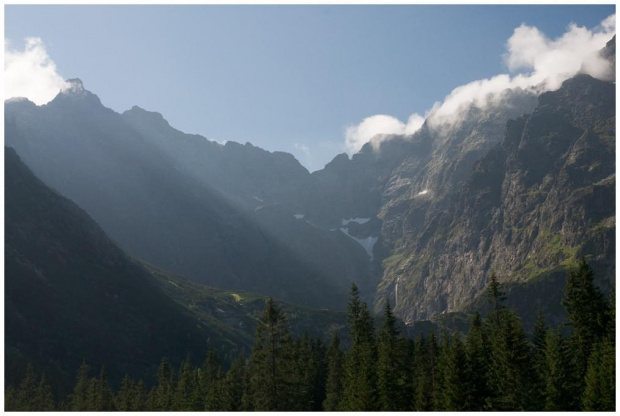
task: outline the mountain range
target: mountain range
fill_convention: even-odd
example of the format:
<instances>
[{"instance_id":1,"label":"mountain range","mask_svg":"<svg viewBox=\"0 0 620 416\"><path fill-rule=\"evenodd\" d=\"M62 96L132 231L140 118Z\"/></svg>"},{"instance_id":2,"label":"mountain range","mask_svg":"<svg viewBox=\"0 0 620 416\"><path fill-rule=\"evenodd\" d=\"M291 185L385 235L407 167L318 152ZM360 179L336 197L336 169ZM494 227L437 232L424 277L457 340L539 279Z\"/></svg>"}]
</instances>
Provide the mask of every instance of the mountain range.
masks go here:
<instances>
[{"instance_id":1,"label":"mountain range","mask_svg":"<svg viewBox=\"0 0 620 416\"><path fill-rule=\"evenodd\" d=\"M115 361L127 348L158 344L138 359L128 354L115 362L143 368L163 355L201 354L208 338L219 351L237 352L251 345L253 318L268 295L282 301L300 320L290 322L299 329L323 335L342 326L349 287L354 282L378 313L388 299L396 315L408 325L484 309L484 292L492 273L506 286L511 301L530 326L539 308L552 322L564 319L559 305L567 269L585 256L597 272L598 284L606 291L612 290L615 269L615 82L577 73L556 91L506 90L490 108L469 107L457 122L438 126L427 121L414 135L384 137L380 143L367 143L356 155L339 154L321 170L309 173L292 155L228 141L225 145L172 128L161 114L135 107L121 114L108 108L76 78L48 104L40 106L22 98L5 102L6 185L6 269L7 351L50 361L68 361L74 369L86 352L105 348ZM114 346L106 341L125 318L129 324L117 336L122 341ZM600 54L615 64L615 36ZM71 347L64 342L71 327ZM83 336L96 327L98 336Z\"/></svg>"}]
</instances>

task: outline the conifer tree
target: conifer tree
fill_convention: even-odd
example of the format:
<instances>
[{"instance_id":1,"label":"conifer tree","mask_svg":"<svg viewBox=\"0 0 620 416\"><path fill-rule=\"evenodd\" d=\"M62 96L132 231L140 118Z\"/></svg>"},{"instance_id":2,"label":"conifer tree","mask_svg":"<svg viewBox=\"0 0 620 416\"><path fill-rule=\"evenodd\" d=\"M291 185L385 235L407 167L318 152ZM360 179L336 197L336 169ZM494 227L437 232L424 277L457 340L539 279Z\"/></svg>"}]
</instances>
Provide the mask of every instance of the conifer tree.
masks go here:
<instances>
[{"instance_id":1,"label":"conifer tree","mask_svg":"<svg viewBox=\"0 0 620 416\"><path fill-rule=\"evenodd\" d=\"M491 303L492 308L488 318L494 325L499 327L501 323L502 312L507 308L502 304L506 299L505 293L501 290L499 280L498 282L497 276L493 273L490 278L489 286L487 291L489 299Z\"/></svg>"},{"instance_id":2,"label":"conifer tree","mask_svg":"<svg viewBox=\"0 0 620 416\"><path fill-rule=\"evenodd\" d=\"M440 376L436 409L437 410L460 411L465 409L467 397L467 392L465 388L467 372L467 359L464 345L457 335L454 333L450 340L446 338L440 350L440 356L438 362L439 368L438 372Z\"/></svg>"},{"instance_id":3,"label":"conifer tree","mask_svg":"<svg viewBox=\"0 0 620 416\"><path fill-rule=\"evenodd\" d=\"M97 384L95 403L95 409L98 411L110 411L114 410L114 406L113 395L107 381L107 371L105 370L105 366L102 366Z\"/></svg>"},{"instance_id":4,"label":"conifer tree","mask_svg":"<svg viewBox=\"0 0 620 416\"><path fill-rule=\"evenodd\" d=\"M376 357L376 346L374 334L374 324L367 307L366 303L360 302L357 287L352 285L348 311L349 330L352 342L352 346L345 356L345 377L343 383L343 391L342 410L349 411L373 411L377 409L376 373L375 369Z\"/></svg>"},{"instance_id":5,"label":"conifer tree","mask_svg":"<svg viewBox=\"0 0 620 416\"><path fill-rule=\"evenodd\" d=\"M37 386L36 375L32 364L28 364L26 370L25 374L20 384L17 396L17 411L35 411L35 398L37 391Z\"/></svg>"},{"instance_id":6,"label":"conifer tree","mask_svg":"<svg viewBox=\"0 0 620 416\"><path fill-rule=\"evenodd\" d=\"M347 311L347 319L349 331L350 334L358 334L358 328L359 318L361 310L361 301L359 295L359 290L355 284L352 284L351 286L349 299Z\"/></svg>"},{"instance_id":7,"label":"conifer tree","mask_svg":"<svg viewBox=\"0 0 620 416\"><path fill-rule=\"evenodd\" d=\"M13 386L10 385L5 388L5 393L4 408L5 412L12 412L18 410L17 406L17 397L18 393Z\"/></svg>"},{"instance_id":8,"label":"conifer tree","mask_svg":"<svg viewBox=\"0 0 620 416\"><path fill-rule=\"evenodd\" d=\"M312 389L312 395L313 411L319 411L323 410L322 404L326 397L326 392L325 388L327 380L327 356L326 358L327 348L321 337L316 337L312 344L312 354L313 358L312 362L313 366L311 387Z\"/></svg>"},{"instance_id":9,"label":"conifer tree","mask_svg":"<svg viewBox=\"0 0 620 416\"><path fill-rule=\"evenodd\" d=\"M489 353L488 342L479 313L475 313L471 323L465 346L467 359L466 378L466 383L464 387L464 391L466 396L466 402L464 410L473 411L482 411L485 407L490 395L487 384L488 374L489 371L488 360Z\"/></svg>"},{"instance_id":10,"label":"conifer tree","mask_svg":"<svg viewBox=\"0 0 620 416\"><path fill-rule=\"evenodd\" d=\"M536 321L533 329L532 338L532 355L533 391L533 395L532 399L534 408L539 409L543 409L545 400L544 395L546 383L547 371L546 343L547 331L547 327L541 309L539 308Z\"/></svg>"},{"instance_id":11,"label":"conifer tree","mask_svg":"<svg viewBox=\"0 0 620 416\"><path fill-rule=\"evenodd\" d=\"M322 410L322 404L325 398L325 384L326 374L324 361L325 357L324 347L320 339L314 340L310 339L306 332L301 339L295 343L295 353L297 364L296 371L299 379L297 405L297 410L314 411L318 411Z\"/></svg>"},{"instance_id":12,"label":"conifer tree","mask_svg":"<svg viewBox=\"0 0 620 416\"><path fill-rule=\"evenodd\" d=\"M570 376L565 347L565 342L559 332L553 331L548 331L546 335L544 348L545 360L545 367L542 373L544 376L544 382L543 395L544 401L543 405L537 408L552 411L568 410L566 405L573 400L568 394L567 386L569 382Z\"/></svg>"},{"instance_id":13,"label":"conifer tree","mask_svg":"<svg viewBox=\"0 0 620 416\"><path fill-rule=\"evenodd\" d=\"M245 369L245 359L242 357L233 362L226 375L223 381L222 394L222 411L242 411L241 404L243 396L243 392Z\"/></svg>"},{"instance_id":14,"label":"conifer tree","mask_svg":"<svg viewBox=\"0 0 620 416\"><path fill-rule=\"evenodd\" d=\"M576 397L581 396L584 386L584 380L592 347L606 335L611 311L607 301L593 282L594 273L583 257L576 270L569 271L562 303L567 311L568 323L572 330L569 340L571 346L577 379L580 381L571 394Z\"/></svg>"},{"instance_id":15,"label":"conifer tree","mask_svg":"<svg viewBox=\"0 0 620 416\"><path fill-rule=\"evenodd\" d=\"M252 354L251 379L252 403L254 410L265 411L289 410L294 408L294 393L297 382L295 368L295 363L292 348L292 343L285 315L270 297L263 313L258 322L256 338Z\"/></svg>"},{"instance_id":16,"label":"conifer tree","mask_svg":"<svg viewBox=\"0 0 620 416\"><path fill-rule=\"evenodd\" d=\"M406 348L404 340L400 335L400 331L398 330L396 318L393 314L388 300L386 302L384 313L384 320L379 332L377 344L378 361L377 362L377 387L379 403L379 410L390 411L406 410L407 406L406 401L406 391L408 384L406 361Z\"/></svg>"},{"instance_id":17,"label":"conifer tree","mask_svg":"<svg viewBox=\"0 0 620 416\"><path fill-rule=\"evenodd\" d=\"M88 380L88 384L86 400L86 410L91 412L94 411L98 411L97 404L97 400L99 387L99 383L97 378L93 377Z\"/></svg>"},{"instance_id":18,"label":"conifer tree","mask_svg":"<svg viewBox=\"0 0 620 416\"><path fill-rule=\"evenodd\" d=\"M254 411L254 404L253 406L254 398L254 394L252 386L252 379L255 372L253 362L250 355L250 359L246 362L244 375L243 386L242 399L240 405L240 411Z\"/></svg>"},{"instance_id":19,"label":"conifer tree","mask_svg":"<svg viewBox=\"0 0 620 416\"><path fill-rule=\"evenodd\" d=\"M438 347L434 332L431 332L427 341L424 337L420 337L415 343L414 364L414 380L413 409L416 411L430 411L435 410L437 399L436 395L438 379L438 370L437 366L438 354Z\"/></svg>"},{"instance_id":20,"label":"conifer tree","mask_svg":"<svg viewBox=\"0 0 620 416\"><path fill-rule=\"evenodd\" d=\"M194 369L188 356L182 363L178 374L178 378L173 396L173 410L180 411L195 411L204 410L201 408L194 408L192 400L195 396L194 392L198 386L196 384Z\"/></svg>"},{"instance_id":21,"label":"conifer tree","mask_svg":"<svg viewBox=\"0 0 620 416\"><path fill-rule=\"evenodd\" d=\"M157 394L158 386L154 386L148 391L146 399L146 408L151 411L158 411L157 398Z\"/></svg>"},{"instance_id":22,"label":"conifer tree","mask_svg":"<svg viewBox=\"0 0 620 416\"><path fill-rule=\"evenodd\" d=\"M205 398L204 409L206 411L221 411L223 404L222 404L223 386L222 378L223 378L221 367L218 367L216 371L214 379L207 391L207 394Z\"/></svg>"},{"instance_id":23,"label":"conifer tree","mask_svg":"<svg viewBox=\"0 0 620 416\"><path fill-rule=\"evenodd\" d=\"M585 378L585 389L583 399L583 410L588 411L615 411L615 400L616 396L615 385L615 346L609 337L595 345L589 359L588 366Z\"/></svg>"},{"instance_id":24,"label":"conifer tree","mask_svg":"<svg viewBox=\"0 0 620 416\"><path fill-rule=\"evenodd\" d=\"M89 393L90 381L88 377L89 369L88 365L84 361L78 370L77 379L73 392L70 398L70 407L72 411L86 411L90 410L88 404L88 397Z\"/></svg>"},{"instance_id":25,"label":"conifer tree","mask_svg":"<svg viewBox=\"0 0 620 416\"><path fill-rule=\"evenodd\" d=\"M503 308L496 314L490 316L490 363L489 381L494 393L490 402L492 410L511 411L530 410L532 406L532 390L534 386L531 369L531 361L529 344L518 317L512 310Z\"/></svg>"},{"instance_id":26,"label":"conifer tree","mask_svg":"<svg viewBox=\"0 0 620 416\"><path fill-rule=\"evenodd\" d=\"M167 411L172 410L174 387L174 377L172 369L166 358L163 358L158 369L158 384L155 391L155 410L162 411Z\"/></svg>"},{"instance_id":27,"label":"conifer tree","mask_svg":"<svg viewBox=\"0 0 620 416\"><path fill-rule=\"evenodd\" d=\"M487 403L488 410L530 410L534 404L533 391L536 387L531 365L531 349L519 318L513 310L507 308L503 303L505 296L496 277L493 273L491 277L488 291L492 309L486 321L489 340L489 385L491 389L491 396Z\"/></svg>"},{"instance_id":28,"label":"conifer tree","mask_svg":"<svg viewBox=\"0 0 620 416\"><path fill-rule=\"evenodd\" d=\"M121 387L118 392L116 396L116 407L118 411L132 411L133 404L135 391L135 384L131 378L127 373L123 379L121 383Z\"/></svg>"},{"instance_id":29,"label":"conifer tree","mask_svg":"<svg viewBox=\"0 0 620 416\"><path fill-rule=\"evenodd\" d=\"M616 363L615 328L615 291L612 291L609 303L609 317L607 324L606 333L602 340L595 345L592 352L589 357L588 366L585 378L585 388L583 398L583 410L590 411L614 411L616 403L615 376Z\"/></svg>"},{"instance_id":30,"label":"conifer tree","mask_svg":"<svg viewBox=\"0 0 620 416\"><path fill-rule=\"evenodd\" d=\"M344 376L344 354L340 348L340 340L337 334L334 332L327 353L327 366L326 397L323 403L323 409L326 411L335 411L340 410L340 403L342 399L342 387Z\"/></svg>"},{"instance_id":31,"label":"conifer tree","mask_svg":"<svg viewBox=\"0 0 620 416\"><path fill-rule=\"evenodd\" d=\"M133 400L131 406L131 411L143 411L147 410L148 401L149 397L146 386L143 380L141 378L137 384L134 391L133 396ZM150 407L150 409L154 409L154 407Z\"/></svg>"},{"instance_id":32,"label":"conifer tree","mask_svg":"<svg viewBox=\"0 0 620 416\"><path fill-rule=\"evenodd\" d=\"M36 393L34 407L30 410L37 411L54 411L56 407L52 389L46 378L45 374L42 374Z\"/></svg>"},{"instance_id":33,"label":"conifer tree","mask_svg":"<svg viewBox=\"0 0 620 416\"><path fill-rule=\"evenodd\" d=\"M199 386L196 390L196 396L193 400L195 407L200 410L213 411L220 410L222 406L221 399L221 389L220 380L222 377L222 371L220 362L217 357L216 352L210 349L200 371L197 382Z\"/></svg>"}]
</instances>

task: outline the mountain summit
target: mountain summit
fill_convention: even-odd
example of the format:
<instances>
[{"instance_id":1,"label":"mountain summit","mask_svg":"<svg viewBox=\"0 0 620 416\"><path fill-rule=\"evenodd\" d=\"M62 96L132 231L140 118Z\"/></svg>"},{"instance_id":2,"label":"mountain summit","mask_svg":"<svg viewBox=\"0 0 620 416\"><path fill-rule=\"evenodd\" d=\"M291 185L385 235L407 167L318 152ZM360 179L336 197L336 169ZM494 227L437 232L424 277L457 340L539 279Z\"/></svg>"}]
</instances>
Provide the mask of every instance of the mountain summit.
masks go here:
<instances>
[{"instance_id":1,"label":"mountain summit","mask_svg":"<svg viewBox=\"0 0 620 416\"><path fill-rule=\"evenodd\" d=\"M73 78L75 79L70 79L66 80L66 86L61 89L61 93L68 95L69 94L77 94L75 95L85 94L86 92L85 87L84 89L83 82L78 78Z\"/></svg>"}]
</instances>

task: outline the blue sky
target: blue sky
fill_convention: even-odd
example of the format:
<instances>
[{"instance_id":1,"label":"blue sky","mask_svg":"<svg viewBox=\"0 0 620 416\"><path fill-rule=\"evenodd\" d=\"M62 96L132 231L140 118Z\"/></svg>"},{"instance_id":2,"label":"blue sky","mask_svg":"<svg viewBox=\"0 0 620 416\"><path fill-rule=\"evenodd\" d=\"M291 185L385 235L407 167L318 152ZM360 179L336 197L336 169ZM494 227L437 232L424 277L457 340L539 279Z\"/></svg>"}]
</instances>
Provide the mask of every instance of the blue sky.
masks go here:
<instances>
[{"instance_id":1,"label":"blue sky","mask_svg":"<svg viewBox=\"0 0 620 416\"><path fill-rule=\"evenodd\" d=\"M388 114L404 121L413 113L423 114L458 86L476 80L510 72L502 56L506 53L506 42L521 23L536 27L551 39L562 36L570 22L591 28L616 11L614 6L226 6L9 6L5 7L5 37L10 48L21 49L25 37L40 37L62 78L82 78L86 88L97 94L105 105L121 112L135 105L162 113L172 126L189 133L198 133L215 140L248 141L265 149L292 152L310 171L321 168L343 149L346 129L375 114Z\"/></svg>"}]
</instances>

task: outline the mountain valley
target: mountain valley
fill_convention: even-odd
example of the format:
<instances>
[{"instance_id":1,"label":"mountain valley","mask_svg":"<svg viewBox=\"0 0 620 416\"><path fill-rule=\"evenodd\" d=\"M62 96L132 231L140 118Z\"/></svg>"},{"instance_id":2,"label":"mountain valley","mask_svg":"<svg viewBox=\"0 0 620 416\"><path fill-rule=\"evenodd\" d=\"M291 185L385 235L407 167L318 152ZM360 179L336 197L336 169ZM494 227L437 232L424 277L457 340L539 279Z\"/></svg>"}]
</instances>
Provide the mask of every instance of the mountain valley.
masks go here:
<instances>
[{"instance_id":1,"label":"mountain valley","mask_svg":"<svg viewBox=\"0 0 620 416\"><path fill-rule=\"evenodd\" d=\"M68 382L83 359L96 366L107 364L116 384L128 369L139 375L154 374L158 360L167 355L177 364L188 355L200 359L210 347L228 363L252 348L257 322L269 296L287 313L292 332L327 339L336 332L347 342L345 307L353 283L377 317L389 302L405 333L416 334L445 326L460 329L474 311L488 312L487 289L494 274L530 331L539 311L555 326L567 319L561 303L567 275L584 257L596 272L597 284L606 295L615 289L615 81L578 73L556 90L507 89L486 109L469 105L455 122L436 124L429 118L413 135L394 135L366 144L355 155L339 154L322 169L311 173L289 153L265 151L249 143L220 143L172 128L162 115L135 106L121 114L111 110L76 78L48 104L38 106L24 98L5 101L5 257L5 338L9 377L17 380L21 360L32 360ZM600 54L615 64L615 35Z\"/></svg>"}]
</instances>

